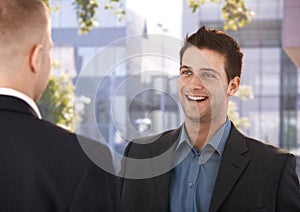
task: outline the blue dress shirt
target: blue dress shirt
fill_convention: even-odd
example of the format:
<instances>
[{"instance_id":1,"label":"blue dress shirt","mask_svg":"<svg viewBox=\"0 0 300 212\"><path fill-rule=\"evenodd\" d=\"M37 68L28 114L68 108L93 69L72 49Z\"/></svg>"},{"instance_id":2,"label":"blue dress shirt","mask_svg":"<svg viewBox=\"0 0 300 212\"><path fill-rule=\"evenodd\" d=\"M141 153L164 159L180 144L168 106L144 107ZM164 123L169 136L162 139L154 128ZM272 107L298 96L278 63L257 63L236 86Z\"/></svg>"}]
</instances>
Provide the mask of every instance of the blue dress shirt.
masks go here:
<instances>
[{"instance_id":1,"label":"blue dress shirt","mask_svg":"<svg viewBox=\"0 0 300 212\"><path fill-rule=\"evenodd\" d=\"M202 149L199 151L194 148L188 138L184 125L183 126L176 150L176 160L178 164L171 172L170 187L170 208L171 212L208 212L213 191L225 144L229 134L231 126L231 123L228 118L223 125Z\"/></svg>"}]
</instances>

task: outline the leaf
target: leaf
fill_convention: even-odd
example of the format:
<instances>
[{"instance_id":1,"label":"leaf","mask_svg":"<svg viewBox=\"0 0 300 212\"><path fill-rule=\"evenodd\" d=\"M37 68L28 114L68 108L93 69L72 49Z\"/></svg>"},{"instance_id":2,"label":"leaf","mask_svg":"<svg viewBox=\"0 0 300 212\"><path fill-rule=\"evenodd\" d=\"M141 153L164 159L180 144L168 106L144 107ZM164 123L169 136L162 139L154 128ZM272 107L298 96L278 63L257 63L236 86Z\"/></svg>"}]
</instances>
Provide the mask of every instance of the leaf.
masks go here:
<instances>
[{"instance_id":1,"label":"leaf","mask_svg":"<svg viewBox=\"0 0 300 212\"><path fill-rule=\"evenodd\" d=\"M107 10L110 9L111 9L115 8L114 7L112 4L108 4L103 7Z\"/></svg>"},{"instance_id":2,"label":"leaf","mask_svg":"<svg viewBox=\"0 0 300 212\"><path fill-rule=\"evenodd\" d=\"M255 13L246 7L243 0L225 0L222 9L222 16L224 20L224 26L223 28L225 31L230 29L232 30L236 30L243 27L251 21L255 14ZM188 5L190 9L191 9L193 13L196 13L200 6L208 2L205 1L207 0L188 0ZM220 0L210 0L210 3L216 3L220 2Z\"/></svg>"},{"instance_id":3,"label":"leaf","mask_svg":"<svg viewBox=\"0 0 300 212\"><path fill-rule=\"evenodd\" d=\"M97 1L89 0L74 0L73 4L76 11L77 17L79 20L80 27L79 32L79 34L84 34L88 32L92 29L92 27L96 25L98 23L96 22L90 21L93 20L96 18L97 9L99 8Z\"/></svg>"}]
</instances>

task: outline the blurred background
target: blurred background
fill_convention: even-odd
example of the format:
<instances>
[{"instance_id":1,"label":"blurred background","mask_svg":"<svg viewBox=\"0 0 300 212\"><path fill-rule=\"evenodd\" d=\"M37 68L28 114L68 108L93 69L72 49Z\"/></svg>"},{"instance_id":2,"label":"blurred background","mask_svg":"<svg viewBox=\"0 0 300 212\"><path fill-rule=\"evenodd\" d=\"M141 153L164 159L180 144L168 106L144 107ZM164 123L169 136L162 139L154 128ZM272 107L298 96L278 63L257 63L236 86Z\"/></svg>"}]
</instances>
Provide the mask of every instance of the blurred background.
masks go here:
<instances>
[{"instance_id":1,"label":"blurred background","mask_svg":"<svg viewBox=\"0 0 300 212\"><path fill-rule=\"evenodd\" d=\"M223 29L238 41L244 54L244 63L242 73L242 88L240 93L231 100L229 115L243 132L267 143L287 149L295 154L300 156L300 88L299 84L300 50L300 2L296 0L246 0L242 1L202 0L197 1L185 0L141 0L82 1L86 5L70 0L50 0L49 4L52 10L52 35L54 46L52 53L53 63L52 77L47 90L40 102L43 116L51 121L74 131L74 119L76 123L76 132L97 139L100 133L107 142L118 151L122 152L126 139L147 135L178 127L182 122L182 113L177 101L177 93L178 61L165 57L138 57L123 61L117 65L108 74L98 59L96 53L104 49L115 57L124 57L134 48L142 48L150 43L149 36L153 34L162 35L154 44L163 55L170 50L166 43L169 37L183 40L187 34L192 34L201 26ZM90 93L82 87L74 92L79 75L81 80L98 91L95 93ZM134 43L127 40L110 45L116 41L135 35L143 37ZM85 14L91 22L87 23L81 19ZM122 83L122 92L115 92ZM88 65L88 71L80 72ZM75 116L73 112L73 102L75 106ZM91 13L79 13L85 10ZM127 82L130 75L130 83Z\"/></svg>"}]
</instances>

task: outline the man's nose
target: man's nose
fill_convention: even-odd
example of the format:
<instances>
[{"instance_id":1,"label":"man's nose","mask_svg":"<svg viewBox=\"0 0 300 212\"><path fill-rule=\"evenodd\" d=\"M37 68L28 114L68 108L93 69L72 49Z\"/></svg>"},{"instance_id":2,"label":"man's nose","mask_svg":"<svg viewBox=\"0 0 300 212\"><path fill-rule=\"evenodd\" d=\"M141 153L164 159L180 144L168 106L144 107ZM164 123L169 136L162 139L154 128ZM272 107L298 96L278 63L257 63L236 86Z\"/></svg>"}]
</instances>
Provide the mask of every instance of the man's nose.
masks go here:
<instances>
[{"instance_id":1,"label":"man's nose","mask_svg":"<svg viewBox=\"0 0 300 212\"><path fill-rule=\"evenodd\" d=\"M189 83L189 86L193 88L202 89L204 87L203 82L199 76L195 75L191 78L191 79Z\"/></svg>"}]
</instances>

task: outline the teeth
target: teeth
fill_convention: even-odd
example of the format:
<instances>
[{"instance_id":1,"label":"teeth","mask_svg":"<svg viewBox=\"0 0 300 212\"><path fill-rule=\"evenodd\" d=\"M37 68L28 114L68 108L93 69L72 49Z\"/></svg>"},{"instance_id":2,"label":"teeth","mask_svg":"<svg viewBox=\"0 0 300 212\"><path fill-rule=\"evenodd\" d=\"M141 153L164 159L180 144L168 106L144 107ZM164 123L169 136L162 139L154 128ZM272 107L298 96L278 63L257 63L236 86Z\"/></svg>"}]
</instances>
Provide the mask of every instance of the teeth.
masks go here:
<instances>
[{"instance_id":1,"label":"teeth","mask_svg":"<svg viewBox=\"0 0 300 212\"><path fill-rule=\"evenodd\" d=\"M201 101L206 99L206 97L198 97L192 96L188 96L188 98L194 101Z\"/></svg>"}]
</instances>

